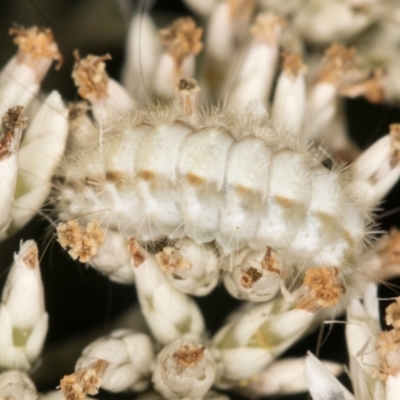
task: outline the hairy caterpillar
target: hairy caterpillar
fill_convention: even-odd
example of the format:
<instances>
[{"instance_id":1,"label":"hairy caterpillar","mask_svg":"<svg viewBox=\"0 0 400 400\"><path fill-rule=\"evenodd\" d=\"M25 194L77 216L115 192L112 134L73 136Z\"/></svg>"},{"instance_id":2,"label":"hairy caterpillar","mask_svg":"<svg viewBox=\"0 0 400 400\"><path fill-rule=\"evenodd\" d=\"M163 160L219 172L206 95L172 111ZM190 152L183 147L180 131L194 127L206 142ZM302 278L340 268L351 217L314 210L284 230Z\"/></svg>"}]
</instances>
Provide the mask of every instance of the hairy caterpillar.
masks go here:
<instances>
[{"instance_id":1,"label":"hairy caterpillar","mask_svg":"<svg viewBox=\"0 0 400 400\"><path fill-rule=\"evenodd\" d=\"M303 266L351 264L362 246L365 215L361 206L353 200L348 187L352 181L339 170L329 170L321 164L322 154L284 131L278 132L265 121L245 116L241 119L222 111L215 111L196 123L189 120L177 110L165 110L161 107L152 111L135 114L118 122L104 135L101 148L97 138L82 152L73 152L66 159L61 175L64 181L56 195L61 220L67 220L79 217L100 220L102 225L144 242L162 239L179 239L185 235L199 243L215 242L223 254L228 255L247 246L255 250L271 247L283 256L287 263L299 263Z\"/></svg>"}]
</instances>

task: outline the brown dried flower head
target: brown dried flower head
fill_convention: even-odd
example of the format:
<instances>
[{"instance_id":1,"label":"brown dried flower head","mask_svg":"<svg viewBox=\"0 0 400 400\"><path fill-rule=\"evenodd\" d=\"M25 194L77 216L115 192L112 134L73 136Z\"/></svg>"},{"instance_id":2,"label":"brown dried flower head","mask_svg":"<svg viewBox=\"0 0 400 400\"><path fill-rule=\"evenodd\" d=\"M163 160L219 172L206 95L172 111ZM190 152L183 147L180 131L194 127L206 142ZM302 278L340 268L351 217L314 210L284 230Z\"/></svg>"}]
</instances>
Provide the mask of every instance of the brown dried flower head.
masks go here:
<instances>
[{"instance_id":1,"label":"brown dried flower head","mask_svg":"<svg viewBox=\"0 0 400 400\"><path fill-rule=\"evenodd\" d=\"M203 346L198 347L191 343L185 345L174 353L173 356L177 361L179 365L186 368L189 367L196 367L198 363L202 361L204 352L206 348Z\"/></svg>"},{"instance_id":2,"label":"brown dried flower head","mask_svg":"<svg viewBox=\"0 0 400 400\"><path fill-rule=\"evenodd\" d=\"M156 254L156 260L160 268L164 272L171 272L173 273L175 269L183 270L187 270L191 269L193 265L190 261L186 259L180 254L179 249L172 247L164 247L162 251Z\"/></svg>"},{"instance_id":3,"label":"brown dried flower head","mask_svg":"<svg viewBox=\"0 0 400 400\"><path fill-rule=\"evenodd\" d=\"M0 160L7 158L18 150L22 134L22 131L26 128L27 122L26 118L24 118L22 112L24 107L20 106L16 106L9 109L5 114L2 119L2 130L0 133Z\"/></svg>"},{"instance_id":4,"label":"brown dried flower head","mask_svg":"<svg viewBox=\"0 0 400 400\"><path fill-rule=\"evenodd\" d=\"M57 61L56 69L60 69L63 62L63 58L54 39L52 31L48 28L34 27L26 29L19 27L10 28L9 33L11 35L15 35L14 44L18 45L20 51L18 57L20 62L28 65L33 68L35 67L38 61L45 58Z\"/></svg>"},{"instance_id":5,"label":"brown dried flower head","mask_svg":"<svg viewBox=\"0 0 400 400\"><path fill-rule=\"evenodd\" d=\"M108 85L109 79L105 69L106 66L104 61L110 60L112 58L108 53L102 56L88 55L84 58L80 58L78 50L74 51L75 62L72 74L75 84L78 88L78 93L83 98L92 101L98 101L107 97L108 95Z\"/></svg>"},{"instance_id":6,"label":"brown dried flower head","mask_svg":"<svg viewBox=\"0 0 400 400\"><path fill-rule=\"evenodd\" d=\"M345 293L345 287L340 283L338 267L330 268L322 267L324 268L312 268L307 271L303 283L303 289L305 289L301 294L297 308L308 310L314 312L320 309L320 308L329 307L336 305L339 299L340 295Z\"/></svg>"},{"instance_id":7,"label":"brown dried flower head","mask_svg":"<svg viewBox=\"0 0 400 400\"><path fill-rule=\"evenodd\" d=\"M86 398L86 394L93 395L97 394L101 385L101 377L110 362L100 359L88 367L81 369L70 375L67 375L62 378L60 382L60 388L63 393L66 400L83 400Z\"/></svg>"},{"instance_id":8,"label":"brown dried flower head","mask_svg":"<svg viewBox=\"0 0 400 400\"><path fill-rule=\"evenodd\" d=\"M203 46L201 40L203 33L202 28L198 28L192 18L188 17L184 18L178 18L167 28L159 31L160 40L165 47L167 51L174 59L178 68L179 68L185 58L191 54L197 55L202 50Z\"/></svg>"},{"instance_id":9,"label":"brown dried flower head","mask_svg":"<svg viewBox=\"0 0 400 400\"><path fill-rule=\"evenodd\" d=\"M59 242L64 249L70 248L68 252L74 260L79 259L80 262L87 262L93 257L97 256L99 248L104 244L104 234L100 227L98 220L93 220L88 223L86 227L79 226L78 220L72 220L59 225L57 229L58 239Z\"/></svg>"}]
</instances>

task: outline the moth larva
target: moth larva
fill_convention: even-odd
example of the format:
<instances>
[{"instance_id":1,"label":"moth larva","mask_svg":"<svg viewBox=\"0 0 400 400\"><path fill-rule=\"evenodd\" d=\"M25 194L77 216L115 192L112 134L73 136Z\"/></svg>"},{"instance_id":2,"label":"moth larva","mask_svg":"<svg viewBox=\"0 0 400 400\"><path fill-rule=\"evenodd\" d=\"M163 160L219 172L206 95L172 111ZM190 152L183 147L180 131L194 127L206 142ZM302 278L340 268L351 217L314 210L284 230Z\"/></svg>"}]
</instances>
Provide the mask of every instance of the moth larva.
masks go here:
<instances>
[{"instance_id":1,"label":"moth larva","mask_svg":"<svg viewBox=\"0 0 400 400\"><path fill-rule=\"evenodd\" d=\"M57 194L61 220L67 220L80 217L84 220L98 219L104 227L119 231L125 236L132 236L143 242L188 237L199 243L215 242L224 256L245 247L260 250L270 247L280 254L287 263L305 266L330 266L351 264L355 255L360 250L364 236L365 214L362 207L352 198L349 188L349 177L338 169L330 170L322 165L320 153L284 131L277 132L264 119L237 117L221 111L204 119L190 120L177 110L157 110L134 113L131 119L125 118L118 122L104 135L101 148L97 138L81 153L74 151L67 157L62 170L63 182Z\"/></svg>"}]
</instances>

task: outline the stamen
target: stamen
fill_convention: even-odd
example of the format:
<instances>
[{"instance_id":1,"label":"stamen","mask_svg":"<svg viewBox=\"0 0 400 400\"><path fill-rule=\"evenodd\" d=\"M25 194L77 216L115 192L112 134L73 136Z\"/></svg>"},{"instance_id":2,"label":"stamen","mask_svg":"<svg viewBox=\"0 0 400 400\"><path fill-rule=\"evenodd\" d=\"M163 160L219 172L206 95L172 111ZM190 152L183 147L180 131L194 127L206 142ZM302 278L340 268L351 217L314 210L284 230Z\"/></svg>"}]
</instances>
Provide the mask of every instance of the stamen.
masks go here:
<instances>
[{"instance_id":1,"label":"stamen","mask_svg":"<svg viewBox=\"0 0 400 400\"><path fill-rule=\"evenodd\" d=\"M181 100L183 114L186 116L191 116L196 112L197 108L197 95L200 89L195 79L185 78L180 80L175 86L175 90L179 96Z\"/></svg>"}]
</instances>

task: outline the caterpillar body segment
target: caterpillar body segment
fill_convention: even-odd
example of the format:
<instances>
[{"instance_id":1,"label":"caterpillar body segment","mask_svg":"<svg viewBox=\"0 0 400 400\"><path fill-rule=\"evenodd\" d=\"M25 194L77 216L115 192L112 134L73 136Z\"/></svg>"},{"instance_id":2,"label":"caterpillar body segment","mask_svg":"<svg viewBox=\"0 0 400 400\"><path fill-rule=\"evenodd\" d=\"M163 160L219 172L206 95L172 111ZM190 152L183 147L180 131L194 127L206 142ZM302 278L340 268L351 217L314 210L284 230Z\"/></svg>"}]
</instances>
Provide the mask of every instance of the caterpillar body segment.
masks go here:
<instances>
[{"instance_id":1,"label":"caterpillar body segment","mask_svg":"<svg viewBox=\"0 0 400 400\"><path fill-rule=\"evenodd\" d=\"M198 243L214 242L224 257L245 248L260 250L270 247L288 264L295 264L302 267L354 265L356 256L361 249L364 238L366 216L362 206L352 199L349 188L352 182L348 175L337 168L329 169L321 164L322 157L318 150L302 143L291 134L274 130L267 121L221 114L217 123L212 123L212 118L186 118L178 113L167 112L160 118L160 111L138 112L132 117L119 121L99 139L98 135L93 135L93 141L82 153L70 148L60 173L60 185L56 193L61 221L78 218L90 220L95 217L105 227L121 232L125 237L134 237L143 242L180 239L187 236Z\"/></svg>"}]
</instances>

